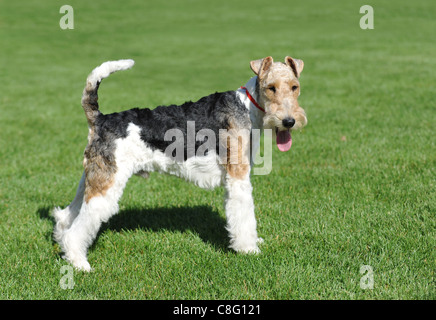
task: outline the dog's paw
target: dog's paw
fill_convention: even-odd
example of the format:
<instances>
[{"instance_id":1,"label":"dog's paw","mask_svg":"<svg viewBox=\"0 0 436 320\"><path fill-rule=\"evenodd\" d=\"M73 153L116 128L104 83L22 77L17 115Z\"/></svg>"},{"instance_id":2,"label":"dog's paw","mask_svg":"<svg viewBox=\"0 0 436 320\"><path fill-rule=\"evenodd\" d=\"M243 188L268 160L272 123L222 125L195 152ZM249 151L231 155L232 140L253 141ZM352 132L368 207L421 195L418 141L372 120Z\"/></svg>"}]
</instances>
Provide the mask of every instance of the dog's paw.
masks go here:
<instances>
[{"instance_id":1,"label":"dog's paw","mask_svg":"<svg viewBox=\"0 0 436 320\"><path fill-rule=\"evenodd\" d=\"M87 258L82 258L76 257L72 258L67 255L63 255L62 258L66 260L67 262L71 263L76 270L81 271L89 272L93 270L92 269L89 263L86 259Z\"/></svg>"},{"instance_id":2,"label":"dog's paw","mask_svg":"<svg viewBox=\"0 0 436 320\"><path fill-rule=\"evenodd\" d=\"M244 249L239 251L240 253L247 254L253 254L255 255L260 253L261 252L259 248L256 245L255 247Z\"/></svg>"},{"instance_id":3,"label":"dog's paw","mask_svg":"<svg viewBox=\"0 0 436 320\"><path fill-rule=\"evenodd\" d=\"M74 268L75 268L79 271L91 272L90 271L92 270L90 264L85 260L80 260L82 261L77 261L73 263Z\"/></svg>"},{"instance_id":4,"label":"dog's paw","mask_svg":"<svg viewBox=\"0 0 436 320\"><path fill-rule=\"evenodd\" d=\"M246 246L242 246L236 247L234 246L230 247L238 253L245 254L258 254L261 252L257 245L255 244L256 245Z\"/></svg>"}]
</instances>

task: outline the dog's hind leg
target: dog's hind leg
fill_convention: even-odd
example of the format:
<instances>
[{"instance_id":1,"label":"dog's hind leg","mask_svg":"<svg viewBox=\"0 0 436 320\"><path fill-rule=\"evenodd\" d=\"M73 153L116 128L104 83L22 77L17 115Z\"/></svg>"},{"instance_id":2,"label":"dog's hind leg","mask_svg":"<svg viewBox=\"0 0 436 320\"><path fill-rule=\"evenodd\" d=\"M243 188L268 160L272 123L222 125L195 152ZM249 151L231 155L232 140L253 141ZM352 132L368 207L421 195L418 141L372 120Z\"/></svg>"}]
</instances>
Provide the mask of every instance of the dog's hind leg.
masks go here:
<instances>
[{"instance_id":1,"label":"dog's hind leg","mask_svg":"<svg viewBox=\"0 0 436 320\"><path fill-rule=\"evenodd\" d=\"M109 186L106 190L96 189L94 185L85 182L85 196L79 213L72 223L70 228L64 232L62 239L59 242L64 253L64 258L73 264L78 269L90 272L91 268L87 260L87 250L96 237L102 222L107 222L111 216L117 213L119 209L118 202L129 177L124 175L115 175Z\"/></svg>"},{"instance_id":2,"label":"dog's hind leg","mask_svg":"<svg viewBox=\"0 0 436 320\"><path fill-rule=\"evenodd\" d=\"M54 238L58 243L62 238L64 231L68 229L71 225L79 213L84 199L85 185L85 173L83 173L77 189L75 197L71 204L64 209L63 210L58 207L54 209L53 214L56 223L54 230Z\"/></svg>"}]
</instances>

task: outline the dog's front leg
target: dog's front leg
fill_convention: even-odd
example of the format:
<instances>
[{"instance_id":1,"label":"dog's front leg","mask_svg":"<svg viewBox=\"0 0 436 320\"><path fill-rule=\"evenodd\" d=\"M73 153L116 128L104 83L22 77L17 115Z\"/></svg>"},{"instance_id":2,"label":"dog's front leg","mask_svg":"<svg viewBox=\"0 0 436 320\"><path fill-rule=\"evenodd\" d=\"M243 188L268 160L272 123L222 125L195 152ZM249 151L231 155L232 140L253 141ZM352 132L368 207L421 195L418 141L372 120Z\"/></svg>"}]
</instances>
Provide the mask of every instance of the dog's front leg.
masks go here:
<instances>
[{"instance_id":1,"label":"dog's front leg","mask_svg":"<svg viewBox=\"0 0 436 320\"><path fill-rule=\"evenodd\" d=\"M231 174L227 173L225 183L226 196L225 203L225 209L227 221L227 228L230 238L230 248L231 248L238 252L247 253L259 253L260 251L257 245L259 240L257 236L256 225L256 221L254 211L254 206L252 194L252 188L248 173L242 178L233 177Z\"/></svg>"}]
</instances>

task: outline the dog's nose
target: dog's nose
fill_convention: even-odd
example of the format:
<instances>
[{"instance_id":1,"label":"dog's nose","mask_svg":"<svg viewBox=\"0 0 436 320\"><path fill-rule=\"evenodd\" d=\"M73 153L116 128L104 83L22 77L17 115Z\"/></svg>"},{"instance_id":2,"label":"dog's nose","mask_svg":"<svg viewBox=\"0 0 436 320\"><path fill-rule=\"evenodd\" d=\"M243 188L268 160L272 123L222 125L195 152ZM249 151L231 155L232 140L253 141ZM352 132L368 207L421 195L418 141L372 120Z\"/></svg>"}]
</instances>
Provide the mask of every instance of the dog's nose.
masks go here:
<instances>
[{"instance_id":1,"label":"dog's nose","mask_svg":"<svg viewBox=\"0 0 436 320\"><path fill-rule=\"evenodd\" d=\"M293 118L284 118L282 122L284 127L288 128L292 128L295 124L295 119Z\"/></svg>"}]
</instances>

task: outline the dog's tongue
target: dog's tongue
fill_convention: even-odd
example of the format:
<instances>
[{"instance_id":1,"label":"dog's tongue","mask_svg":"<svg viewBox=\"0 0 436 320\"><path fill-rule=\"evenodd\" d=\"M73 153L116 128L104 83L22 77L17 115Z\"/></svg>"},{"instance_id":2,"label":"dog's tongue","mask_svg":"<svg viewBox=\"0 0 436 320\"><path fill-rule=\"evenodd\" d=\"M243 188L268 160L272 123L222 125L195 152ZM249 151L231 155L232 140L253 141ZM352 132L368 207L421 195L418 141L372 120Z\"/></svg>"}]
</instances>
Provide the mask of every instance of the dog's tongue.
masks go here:
<instances>
[{"instance_id":1,"label":"dog's tongue","mask_svg":"<svg viewBox=\"0 0 436 320\"><path fill-rule=\"evenodd\" d=\"M280 151L284 152L288 151L291 147L292 143L292 140L290 132L287 130L283 130L285 131L278 131L276 135L276 140L278 148Z\"/></svg>"}]
</instances>

